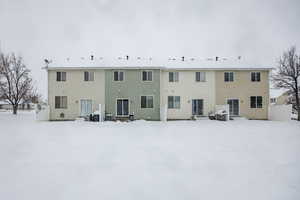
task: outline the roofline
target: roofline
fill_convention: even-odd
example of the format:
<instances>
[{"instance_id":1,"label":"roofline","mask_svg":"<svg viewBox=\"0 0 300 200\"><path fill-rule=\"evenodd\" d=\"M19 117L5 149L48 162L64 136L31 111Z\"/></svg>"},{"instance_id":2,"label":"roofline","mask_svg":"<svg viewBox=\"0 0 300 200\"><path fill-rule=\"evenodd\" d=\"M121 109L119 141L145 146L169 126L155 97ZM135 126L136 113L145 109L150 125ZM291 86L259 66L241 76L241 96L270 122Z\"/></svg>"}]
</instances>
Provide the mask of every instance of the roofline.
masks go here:
<instances>
[{"instance_id":1,"label":"roofline","mask_svg":"<svg viewBox=\"0 0 300 200\"><path fill-rule=\"evenodd\" d=\"M157 69L169 71L174 70L190 70L188 71L197 70L241 70L249 71L254 70L259 70L270 71L274 69L275 68L270 67L250 68L251 67L245 68L236 67L224 68L209 68L207 67L203 68L199 67L193 68L188 68L180 67L176 68L160 66L145 66L141 67L135 66L130 66L126 67L122 66L116 66L112 67L45 67L41 68L44 69L48 71L55 70L84 70L101 69L105 70L110 69Z\"/></svg>"}]
</instances>

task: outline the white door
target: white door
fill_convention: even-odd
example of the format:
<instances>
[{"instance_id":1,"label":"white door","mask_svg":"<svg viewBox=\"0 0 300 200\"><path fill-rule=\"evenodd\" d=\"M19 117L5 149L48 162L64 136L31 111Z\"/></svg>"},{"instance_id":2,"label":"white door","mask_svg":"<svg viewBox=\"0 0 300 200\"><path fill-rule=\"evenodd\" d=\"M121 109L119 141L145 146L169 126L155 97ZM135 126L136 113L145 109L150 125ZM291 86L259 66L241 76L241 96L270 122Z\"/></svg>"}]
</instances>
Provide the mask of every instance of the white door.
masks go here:
<instances>
[{"instance_id":1,"label":"white door","mask_svg":"<svg viewBox=\"0 0 300 200\"><path fill-rule=\"evenodd\" d=\"M81 100L81 111L80 116L86 116L91 114L92 112L92 100Z\"/></svg>"}]
</instances>

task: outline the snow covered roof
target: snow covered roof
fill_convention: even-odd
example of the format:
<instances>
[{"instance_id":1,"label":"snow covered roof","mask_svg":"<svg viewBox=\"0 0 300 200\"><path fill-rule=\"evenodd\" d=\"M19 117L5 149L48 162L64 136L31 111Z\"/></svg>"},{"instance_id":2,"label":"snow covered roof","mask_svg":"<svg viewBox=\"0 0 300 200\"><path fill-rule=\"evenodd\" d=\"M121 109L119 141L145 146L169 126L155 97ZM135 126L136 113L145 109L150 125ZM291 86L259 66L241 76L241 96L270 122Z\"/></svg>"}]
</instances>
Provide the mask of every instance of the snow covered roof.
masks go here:
<instances>
[{"instance_id":1,"label":"snow covered roof","mask_svg":"<svg viewBox=\"0 0 300 200\"><path fill-rule=\"evenodd\" d=\"M285 89L279 89L271 88L270 91L270 98L277 98L282 95L286 92L288 91Z\"/></svg>"},{"instance_id":2,"label":"snow covered roof","mask_svg":"<svg viewBox=\"0 0 300 200\"><path fill-rule=\"evenodd\" d=\"M128 59L119 57L114 59L100 58L94 58L93 60L84 58L74 59L65 59L61 61L56 60L49 63L47 70L64 69L82 69L80 68L89 69L99 69L97 68L106 69L114 69L118 68L135 69L145 69L149 68L154 69L173 69L182 70L205 69L222 70L226 69L239 70L250 70L254 69L267 70L271 70L272 67L263 66L258 64L248 63L243 60L237 59L233 60L221 59L216 60L215 58L205 59L185 58L183 62L181 58L158 59L152 58L143 58L137 57Z\"/></svg>"}]
</instances>

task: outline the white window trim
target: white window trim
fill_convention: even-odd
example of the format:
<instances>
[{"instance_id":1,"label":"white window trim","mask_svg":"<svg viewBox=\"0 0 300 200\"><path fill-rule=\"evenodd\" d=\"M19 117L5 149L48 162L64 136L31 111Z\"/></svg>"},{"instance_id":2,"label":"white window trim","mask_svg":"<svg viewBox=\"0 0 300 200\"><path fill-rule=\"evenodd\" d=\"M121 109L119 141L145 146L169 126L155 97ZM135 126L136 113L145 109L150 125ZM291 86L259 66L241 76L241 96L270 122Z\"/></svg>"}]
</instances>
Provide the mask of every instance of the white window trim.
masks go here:
<instances>
[{"instance_id":1,"label":"white window trim","mask_svg":"<svg viewBox=\"0 0 300 200\"><path fill-rule=\"evenodd\" d=\"M155 105L154 104L154 95L141 95L140 98L140 103L139 101L140 105L140 109L154 109ZM142 96L152 96L153 100L153 107L151 108L142 108L141 106L141 102Z\"/></svg>"},{"instance_id":2,"label":"white window trim","mask_svg":"<svg viewBox=\"0 0 300 200\"><path fill-rule=\"evenodd\" d=\"M143 70L141 71L141 80L142 82L153 82L154 73L153 70ZM152 80L150 81L149 80L143 80L143 72L152 72ZM148 75L147 75L148 76ZM148 77L147 78L148 78Z\"/></svg>"},{"instance_id":3,"label":"white window trim","mask_svg":"<svg viewBox=\"0 0 300 200\"><path fill-rule=\"evenodd\" d=\"M115 82L124 82L125 80L125 71L121 70L113 70L112 76L112 80ZM122 81L118 80L116 80L118 81L114 80L114 72L119 72L117 73L122 72L123 72L123 80ZM118 75L119 77L119 74Z\"/></svg>"},{"instance_id":4,"label":"white window trim","mask_svg":"<svg viewBox=\"0 0 300 200\"><path fill-rule=\"evenodd\" d=\"M115 103L115 116L118 117L129 117L130 113L130 98L116 98ZM118 115L117 110L117 100L128 100L128 115Z\"/></svg>"}]
</instances>

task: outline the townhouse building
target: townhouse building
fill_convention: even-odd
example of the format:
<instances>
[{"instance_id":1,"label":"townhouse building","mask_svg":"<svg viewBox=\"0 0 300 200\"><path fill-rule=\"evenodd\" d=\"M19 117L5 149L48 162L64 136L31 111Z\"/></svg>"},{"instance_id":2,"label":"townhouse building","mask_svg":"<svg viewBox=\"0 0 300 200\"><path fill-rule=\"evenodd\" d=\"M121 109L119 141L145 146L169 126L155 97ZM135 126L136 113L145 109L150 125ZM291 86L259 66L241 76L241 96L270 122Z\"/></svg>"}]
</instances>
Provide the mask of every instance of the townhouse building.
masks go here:
<instances>
[{"instance_id":1,"label":"townhouse building","mask_svg":"<svg viewBox=\"0 0 300 200\"><path fill-rule=\"evenodd\" d=\"M189 61L180 61L176 62L170 61L166 64L146 63L139 61L135 63L124 61L120 64L110 63L103 64L100 60L93 60L83 64L52 64L46 67L48 74L48 103L50 107L50 120L73 120L78 117L84 117L99 109L99 103L102 116L108 115L114 118L125 118L132 114L135 119L160 120L165 116L168 120L183 119L190 119L194 116L208 116L210 112L214 112L217 105L229 104L230 115L245 117L249 119L267 119L269 103L269 73L272 68L245 64L239 61L232 62L218 61L201 62Z\"/></svg>"}]
</instances>

